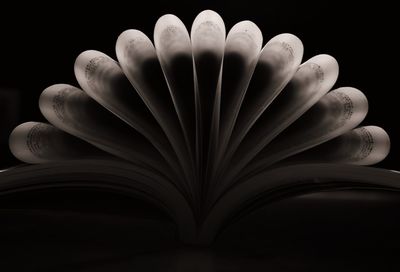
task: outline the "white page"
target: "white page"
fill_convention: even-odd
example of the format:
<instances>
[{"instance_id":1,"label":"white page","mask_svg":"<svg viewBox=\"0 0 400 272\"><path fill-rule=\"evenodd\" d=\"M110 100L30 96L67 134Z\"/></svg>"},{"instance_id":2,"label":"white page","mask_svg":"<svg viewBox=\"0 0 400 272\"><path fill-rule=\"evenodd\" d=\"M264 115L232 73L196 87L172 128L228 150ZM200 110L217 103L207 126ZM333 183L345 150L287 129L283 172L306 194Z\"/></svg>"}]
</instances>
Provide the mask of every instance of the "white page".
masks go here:
<instances>
[{"instance_id":1,"label":"white page","mask_svg":"<svg viewBox=\"0 0 400 272\"><path fill-rule=\"evenodd\" d=\"M323 162L341 163L361 165L370 165L375 164L383 160L388 155L390 148L390 140L388 135L382 128L375 126L363 126L345 133L340 136L321 145L306 151L288 159L287 162L305 162L310 163L318 161Z\"/></svg>"},{"instance_id":2,"label":"white page","mask_svg":"<svg viewBox=\"0 0 400 272\"><path fill-rule=\"evenodd\" d=\"M218 116L214 115L214 109L216 95L220 90L220 86L222 67L222 61L224 53L226 32L224 23L222 19L216 12L209 10L205 10L196 17L192 25L191 32L191 36L196 84L198 105L197 120L199 122L197 139L198 139L197 147L199 171L200 179L206 183L209 179L209 173L218 140L217 128L219 120Z\"/></svg>"},{"instance_id":3,"label":"white page","mask_svg":"<svg viewBox=\"0 0 400 272\"><path fill-rule=\"evenodd\" d=\"M303 45L299 38L291 34L281 34L274 37L266 44L262 50L254 72L241 107L229 145L223 159L225 161L229 161L239 145L257 119L279 94L296 72L303 56Z\"/></svg>"},{"instance_id":4,"label":"white page","mask_svg":"<svg viewBox=\"0 0 400 272\"><path fill-rule=\"evenodd\" d=\"M125 30L118 38L116 45L116 54L123 71L159 124L164 132L177 156L180 164L184 171L184 175L187 183L186 187L193 186L189 183L194 179L194 170L191 161L191 155L185 144L185 140L177 114L166 82L154 47L151 41L145 34L138 30ZM192 194L194 193L192 188L191 188Z\"/></svg>"},{"instance_id":5,"label":"white page","mask_svg":"<svg viewBox=\"0 0 400 272\"><path fill-rule=\"evenodd\" d=\"M163 158L158 152L144 137L101 106L81 90L70 85L64 84L57 84L51 86L44 90L39 99L39 107L42 113L47 120L56 127L86 141L103 150L116 156L126 159L144 167L152 169L159 172L169 178L173 183L180 183L179 177L169 168Z\"/></svg>"},{"instance_id":6,"label":"white page","mask_svg":"<svg viewBox=\"0 0 400 272\"><path fill-rule=\"evenodd\" d=\"M9 146L13 155L20 160L27 163L47 163L55 161L87 158L104 157L111 157L108 153L103 152L89 144L49 124L38 122L26 122L19 125L11 132L9 139Z\"/></svg>"},{"instance_id":7,"label":"white page","mask_svg":"<svg viewBox=\"0 0 400 272\"><path fill-rule=\"evenodd\" d=\"M222 187L226 187L230 180L240 172L251 160L281 132L296 120L332 88L338 76L338 65L336 61L333 57L326 55L317 55L306 62L302 64L292 79L282 92L268 108L264 112L244 139L230 162L226 162L230 169L222 169L220 176L223 174Z\"/></svg>"},{"instance_id":8,"label":"white page","mask_svg":"<svg viewBox=\"0 0 400 272\"><path fill-rule=\"evenodd\" d=\"M191 163L195 169L196 134L196 110L194 80L192 50L189 34L185 26L179 18L174 15L168 14L159 18L154 29L154 43L157 55L163 71L183 132L188 150L191 155ZM194 181L198 177L195 174Z\"/></svg>"},{"instance_id":9,"label":"white page","mask_svg":"<svg viewBox=\"0 0 400 272\"><path fill-rule=\"evenodd\" d=\"M234 25L227 35L223 63L221 93L218 94L220 103L219 139L216 162L217 166L221 160L230 139L239 111L259 56L263 40L261 31L252 21L243 21Z\"/></svg>"},{"instance_id":10,"label":"white page","mask_svg":"<svg viewBox=\"0 0 400 272\"><path fill-rule=\"evenodd\" d=\"M332 91L327 94L322 98L308 111L260 152L255 158L242 172L238 177L254 172L295 154L327 141L344 133L358 126L364 119L368 111L368 103L367 99L363 93L355 88L347 87L343 87Z\"/></svg>"},{"instance_id":11,"label":"white page","mask_svg":"<svg viewBox=\"0 0 400 272\"><path fill-rule=\"evenodd\" d=\"M182 176L182 170L177 162L177 158L162 130L147 107L137 93L124 74L117 62L101 52L93 50L89 50L82 53L77 57L74 68L76 77L81 87L86 93L100 104L134 128L145 137L146 137L163 156L177 174Z\"/></svg>"}]
</instances>

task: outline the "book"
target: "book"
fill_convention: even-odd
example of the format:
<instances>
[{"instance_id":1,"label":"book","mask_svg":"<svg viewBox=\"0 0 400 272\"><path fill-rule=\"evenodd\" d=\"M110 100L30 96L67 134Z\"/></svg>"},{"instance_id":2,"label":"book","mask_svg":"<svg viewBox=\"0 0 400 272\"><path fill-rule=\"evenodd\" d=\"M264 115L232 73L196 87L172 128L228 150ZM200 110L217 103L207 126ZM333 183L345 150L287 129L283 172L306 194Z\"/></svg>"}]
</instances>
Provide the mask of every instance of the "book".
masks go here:
<instances>
[{"instance_id":1,"label":"book","mask_svg":"<svg viewBox=\"0 0 400 272\"><path fill-rule=\"evenodd\" d=\"M116 43L116 60L99 51L89 50L80 54L75 61L74 70L79 87L68 84L55 84L45 89L39 99L39 108L49 123L37 122L26 122L15 128L9 138L10 151L21 161L27 164L0 172L0 194L6 194L43 188L58 188L79 187L123 192L152 203L172 218L176 225L179 239L188 244L212 244L219 232L237 217L256 209L259 205L300 190L324 188L373 187L398 189L400 176L398 172L366 166L380 162L388 155L390 147L389 136L381 127L369 125L360 125L368 112L368 100L361 91L352 87L341 87L333 89L339 73L338 62L331 56L322 53L303 62L303 46L301 40L293 34L283 33L272 38L263 46L262 31L251 21L238 22L226 35L223 19L214 11L207 10L200 13L193 22L190 34L181 20L172 14L162 16L155 25L153 42L140 30L127 30L120 35Z\"/></svg>"}]
</instances>

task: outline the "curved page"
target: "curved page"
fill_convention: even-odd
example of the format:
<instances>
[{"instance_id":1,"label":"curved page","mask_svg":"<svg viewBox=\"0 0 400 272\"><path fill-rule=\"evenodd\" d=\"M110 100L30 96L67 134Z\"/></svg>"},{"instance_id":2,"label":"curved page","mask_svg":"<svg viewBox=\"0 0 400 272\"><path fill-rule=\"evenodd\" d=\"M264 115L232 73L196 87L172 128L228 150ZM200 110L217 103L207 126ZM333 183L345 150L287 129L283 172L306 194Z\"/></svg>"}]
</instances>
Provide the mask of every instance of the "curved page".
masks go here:
<instances>
[{"instance_id":1,"label":"curved page","mask_svg":"<svg viewBox=\"0 0 400 272\"><path fill-rule=\"evenodd\" d=\"M388 155L390 148L390 140L388 135L382 128L375 126L364 126L350 131L338 137L319 146L318 146L296 156L289 158L287 163L297 163L326 162L350 164L365 165L370 165L375 164L383 160Z\"/></svg>"},{"instance_id":2,"label":"curved page","mask_svg":"<svg viewBox=\"0 0 400 272\"><path fill-rule=\"evenodd\" d=\"M229 142L239 111L259 56L262 44L262 34L258 27L251 21L242 21L233 26L227 35L223 63L222 80L221 93L219 94L220 106L219 136L218 149L216 163L218 165Z\"/></svg>"},{"instance_id":3,"label":"curved page","mask_svg":"<svg viewBox=\"0 0 400 272\"><path fill-rule=\"evenodd\" d=\"M156 149L140 134L98 104L80 89L66 84L56 84L45 89L41 95L39 101L39 106L42 113L48 121L58 128L86 141L101 149L114 155L128 160L134 163L161 173L167 176L173 182L179 182L178 177L172 172Z\"/></svg>"},{"instance_id":4,"label":"curved page","mask_svg":"<svg viewBox=\"0 0 400 272\"><path fill-rule=\"evenodd\" d=\"M161 154L178 175L182 175L180 166L177 162L176 156L163 132L144 103L126 77L117 62L101 52L93 50L82 52L77 58L75 64L75 75L82 89L91 97L99 103L131 126L148 139Z\"/></svg>"},{"instance_id":5,"label":"curved page","mask_svg":"<svg viewBox=\"0 0 400 272\"><path fill-rule=\"evenodd\" d=\"M159 18L154 29L154 43L157 55L161 65L175 108L177 114L185 137L186 144L190 152L193 166L195 162L194 159L196 148L196 107L194 81L193 66L192 49L189 34L185 26L179 18L174 15L168 14Z\"/></svg>"},{"instance_id":6,"label":"curved page","mask_svg":"<svg viewBox=\"0 0 400 272\"><path fill-rule=\"evenodd\" d=\"M314 57L302 64L292 79L282 92L268 108L264 112L254 125L237 150L231 161L227 161L220 173L230 177L236 175L232 172L238 173L241 170L268 144L280 133L303 114L324 95L331 89L338 76L338 65L336 61L333 57L326 55L319 55ZM226 177L222 182L226 183ZM226 169L229 164L229 171Z\"/></svg>"},{"instance_id":7,"label":"curved page","mask_svg":"<svg viewBox=\"0 0 400 272\"><path fill-rule=\"evenodd\" d=\"M358 126L364 119L368 110L368 101L364 94L355 88L347 87L342 87L330 92L322 98L309 110L260 152L255 158L240 174L237 178L244 175L262 170L279 161L313 147L336 137Z\"/></svg>"},{"instance_id":8,"label":"curved page","mask_svg":"<svg viewBox=\"0 0 400 272\"><path fill-rule=\"evenodd\" d=\"M67 160L87 158L106 157L110 157L110 155L79 139L49 124L38 122L26 122L18 126L11 132L9 140L9 146L13 155L20 160L27 163L46 163L63 160Z\"/></svg>"},{"instance_id":9,"label":"curved page","mask_svg":"<svg viewBox=\"0 0 400 272\"><path fill-rule=\"evenodd\" d=\"M210 169L215 152L218 139L217 129L219 122L218 114L214 114L214 110L219 111L219 109L214 109L215 105L219 106L219 101L216 101L216 95L220 92L221 84L222 62L224 53L226 32L224 23L222 19L216 12L209 10L205 10L196 17L192 25L191 32L191 39L193 54L195 77L195 86L197 89L198 110L197 114L198 122L197 149L199 164L199 169L198 173L202 182L207 182Z\"/></svg>"},{"instance_id":10,"label":"curved page","mask_svg":"<svg viewBox=\"0 0 400 272\"><path fill-rule=\"evenodd\" d=\"M191 161L191 155L185 144L185 138L169 91L154 47L149 38L143 32L136 30L125 30L118 38L116 45L116 53L120 64L123 71L142 99L164 132L177 156L180 164L182 166L187 184L186 187L193 186L189 181L194 180L194 170Z\"/></svg>"},{"instance_id":11,"label":"curved page","mask_svg":"<svg viewBox=\"0 0 400 272\"><path fill-rule=\"evenodd\" d=\"M261 52L259 59L242 104L228 148L224 156L224 160L229 160L247 133L256 121L265 110L279 94L289 81L293 77L299 66L303 55L303 46L301 41L295 36L291 34L280 34L271 39L264 47Z\"/></svg>"}]
</instances>

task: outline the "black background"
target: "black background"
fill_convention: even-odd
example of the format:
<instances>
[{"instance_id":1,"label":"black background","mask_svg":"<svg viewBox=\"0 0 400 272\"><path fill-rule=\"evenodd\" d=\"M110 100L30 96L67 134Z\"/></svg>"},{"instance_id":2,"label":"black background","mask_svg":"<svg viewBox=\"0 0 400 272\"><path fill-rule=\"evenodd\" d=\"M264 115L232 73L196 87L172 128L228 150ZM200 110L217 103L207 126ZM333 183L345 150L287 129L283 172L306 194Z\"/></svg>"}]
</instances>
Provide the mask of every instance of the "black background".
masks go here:
<instances>
[{"instance_id":1,"label":"black background","mask_svg":"<svg viewBox=\"0 0 400 272\"><path fill-rule=\"evenodd\" d=\"M256 23L264 34L264 43L276 34L287 32L297 35L304 43L304 60L321 53L330 54L338 60L340 68L339 78L335 87L352 86L361 89L369 99L370 109L364 124L381 126L389 133L392 143L391 154L377 166L400 170L400 129L398 124L400 105L397 98L399 70L399 47L396 41L399 31L399 13L390 1L365 1L361 4L350 1L210 1L122 1L114 0L105 2L73 1L28 4L18 3L3 5L0 10L0 72L0 169L18 163L8 151L7 138L12 128L24 121L45 121L39 112L37 100L43 89L55 83L67 83L77 85L73 72L73 64L79 53L88 49L99 50L115 58L114 46L118 35L126 29L137 28L152 37L155 23L162 14L172 13L181 18L188 28L197 14L205 9L213 9L223 17L228 31L238 21L248 19ZM257 259L249 253L264 232L267 237L267 250L253 253L268 263L271 271L309 271L307 264L328 271L398 271L399 242L398 193L388 194L362 191L345 194L340 192L291 199L272 205L263 216L254 216L255 223L247 224L248 229L237 228L233 236L251 240L249 248L228 243L229 249L240 253L227 253L224 246L222 258L228 267L238 266L245 255L242 267L257 268ZM133 258L141 232L135 233L136 222L131 222L135 210L142 210L142 205L108 193L85 192L81 194L50 191L45 194L17 195L13 198L1 201L2 222L0 230L1 249L6 249L8 254L2 255L9 265L23 271L44 271L43 267L51 267L50 271L74 270L84 272L89 266L95 271L112 271L107 262L123 271L133 271L134 265L125 263ZM138 259L151 271L151 265L165 265L139 255ZM25 212L30 216L22 216L26 207L34 210ZM55 212L45 213L50 206ZM183 268L171 271L192 271ZM167 244L167 252L171 251L171 245ZM195 262L191 266L200 269Z\"/></svg>"},{"instance_id":2,"label":"black background","mask_svg":"<svg viewBox=\"0 0 400 272\"><path fill-rule=\"evenodd\" d=\"M196 15L204 9L213 9L222 16L228 30L238 21L248 19L256 23L264 34L264 43L276 34L287 32L297 35L303 42L305 49L303 61L319 53L330 54L338 60L340 68L339 78L335 87L352 86L360 89L368 96L370 107L369 113L363 124L381 126L390 134L392 142L391 152L386 160L377 166L400 170L400 131L397 121L400 111L400 106L397 99L398 85L398 46L394 38L398 33L398 15L393 4L382 1L365 1L361 4L350 1L264 1L252 2L247 0L239 1L192 1L182 2L141 0L143 1L129 1L87 2L83 3L53 1L47 4L16 4L2 8L0 19L0 29L1 41L0 45L1 63L0 67L1 145L0 161L3 167L17 163L8 151L7 137L11 129L21 122L43 120L37 105L38 98L43 89L52 84L61 83L77 84L73 74L74 60L80 52L89 49L100 50L115 58L114 45L119 34L126 29L135 28L147 33L152 39L154 24L160 16L167 13L172 13L180 17L189 29Z\"/></svg>"}]
</instances>

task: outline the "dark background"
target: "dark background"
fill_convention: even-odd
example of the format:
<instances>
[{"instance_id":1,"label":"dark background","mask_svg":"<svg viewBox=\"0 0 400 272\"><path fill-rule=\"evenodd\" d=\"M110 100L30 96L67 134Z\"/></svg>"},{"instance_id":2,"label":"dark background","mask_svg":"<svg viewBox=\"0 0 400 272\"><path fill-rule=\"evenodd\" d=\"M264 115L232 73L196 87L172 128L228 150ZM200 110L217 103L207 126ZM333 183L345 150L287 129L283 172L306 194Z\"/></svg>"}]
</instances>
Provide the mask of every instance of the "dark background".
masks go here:
<instances>
[{"instance_id":1,"label":"dark background","mask_svg":"<svg viewBox=\"0 0 400 272\"><path fill-rule=\"evenodd\" d=\"M246 19L251 20L257 24L263 32L264 43L276 34L287 32L295 34L303 41L305 49L304 60L320 53L330 54L338 60L340 68L339 78L335 87L352 86L360 89L368 96L371 110L363 124L381 126L391 135L392 149L388 158L377 166L394 169L400 169L400 131L397 121L400 111L400 106L397 100L398 50L394 37L398 32L398 17L392 4L381 1L365 1L361 5L350 1L257 1L190 1L182 2L141 0L143 1L110 1L106 3L94 2L79 3L54 1L47 4L17 4L2 8L0 19L1 53L0 78L1 141L0 164L2 168L17 163L9 152L7 145L7 138L11 129L21 122L43 120L37 105L38 98L43 89L52 84L59 83L77 84L73 74L74 60L80 52L89 49L100 50L115 58L114 46L118 35L126 29L135 28L141 30L152 38L155 21L163 14L172 13L180 17L189 29L196 15L204 9L213 9L222 16L228 30L238 21Z\"/></svg>"},{"instance_id":2,"label":"dark background","mask_svg":"<svg viewBox=\"0 0 400 272\"><path fill-rule=\"evenodd\" d=\"M19 3L3 5L0 10L0 169L18 163L8 151L7 138L13 127L24 121L45 121L39 112L37 100L43 89L55 83L77 84L73 74L73 64L79 53L88 49L100 50L115 58L114 46L119 33L130 28L137 28L152 37L155 22L163 14L172 13L181 18L189 29L196 14L205 9L213 9L222 16L228 30L238 21L248 19L256 23L264 33L264 43L276 34L287 32L295 34L303 41L305 49L304 60L321 53L332 54L338 61L341 69L336 87L351 86L361 89L369 99L370 111L363 124L382 126L391 135L392 147L390 156L377 166L400 170L400 129L398 123L400 108L397 98L399 69L399 55L396 40L399 30L398 10L388 1L365 1L361 5L350 1L210 1L188 1L184 3L169 1L115 1L78 3L71 1L27 4ZM241 267L253 272L269 267L271 271L310 271L308 267L318 267L317 271L399 271L399 194L384 192L343 192L339 191L292 198L266 207L248 219L250 223L232 229L226 240L222 237L223 250L212 253L222 261L220 271L239 271ZM142 265L152 272L154 266L160 266L162 271L168 271L166 264L176 261L178 253L173 250L171 239L161 239L163 232L149 231L151 239L142 232L135 219L143 209L143 205L110 192L52 192L20 194L1 199L0 251L9 253L3 256L2 267L10 266L18 271L145 271L132 269ZM182 253L190 255L179 258L181 268L170 271L212 271L201 264L210 260L199 248L192 257L191 250L184 249ZM137 251L153 245L147 239L165 241L167 255L157 262L145 254L138 255ZM258 251L253 246L265 240L265 245ZM160 224L158 229L168 231L167 225ZM190 269L185 269L185 262L189 263Z\"/></svg>"}]
</instances>

